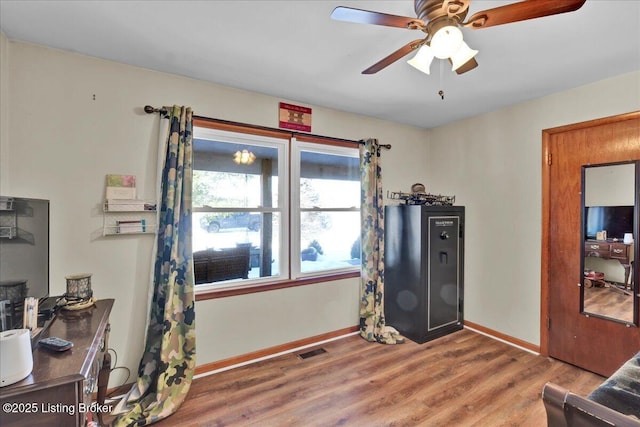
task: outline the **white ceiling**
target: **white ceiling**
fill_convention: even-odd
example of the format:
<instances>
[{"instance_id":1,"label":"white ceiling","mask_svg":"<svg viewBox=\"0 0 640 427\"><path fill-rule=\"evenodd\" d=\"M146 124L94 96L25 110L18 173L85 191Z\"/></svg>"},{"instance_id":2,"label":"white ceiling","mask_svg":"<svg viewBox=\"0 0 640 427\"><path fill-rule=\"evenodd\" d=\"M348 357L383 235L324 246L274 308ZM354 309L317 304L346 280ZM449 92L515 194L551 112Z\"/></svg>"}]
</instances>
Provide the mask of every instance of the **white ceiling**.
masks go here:
<instances>
[{"instance_id":1,"label":"white ceiling","mask_svg":"<svg viewBox=\"0 0 640 427\"><path fill-rule=\"evenodd\" d=\"M426 75L405 64L412 54L374 75L362 75L361 71L412 40L422 38L423 33L404 29L333 21L330 12L339 5L414 17L413 0L379 1L312 0L306 1L174 1L58 1L0 0L0 28L9 39L25 41L266 94L281 98L429 128L617 75L640 70L640 0L587 0L583 7L575 12L478 30L463 29L465 41L479 52L477 59L479 67L463 75L454 74L446 61L435 60L430 75ZM513 2L472 0L469 16L478 11ZM446 95L443 101L437 94L441 88Z\"/></svg>"}]
</instances>

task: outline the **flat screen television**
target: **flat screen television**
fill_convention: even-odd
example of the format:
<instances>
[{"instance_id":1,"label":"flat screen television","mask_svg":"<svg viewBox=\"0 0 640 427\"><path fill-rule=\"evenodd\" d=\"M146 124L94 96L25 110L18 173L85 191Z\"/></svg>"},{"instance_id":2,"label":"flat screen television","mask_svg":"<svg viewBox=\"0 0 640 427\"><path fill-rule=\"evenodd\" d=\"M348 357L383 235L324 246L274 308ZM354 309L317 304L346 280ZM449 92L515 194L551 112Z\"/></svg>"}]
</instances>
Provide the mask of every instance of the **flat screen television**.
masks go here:
<instances>
[{"instance_id":1,"label":"flat screen television","mask_svg":"<svg viewBox=\"0 0 640 427\"><path fill-rule=\"evenodd\" d=\"M26 296L43 299L49 295L49 201L40 199L0 196L0 302L3 306L4 316L0 315L0 328L5 329L22 328L22 307Z\"/></svg>"},{"instance_id":2,"label":"flat screen television","mask_svg":"<svg viewBox=\"0 0 640 427\"><path fill-rule=\"evenodd\" d=\"M634 229L634 206L590 206L586 207L585 230L585 235L587 239L595 239L597 232L606 230L608 239L622 239L625 233L633 233Z\"/></svg>"}]
</instances>

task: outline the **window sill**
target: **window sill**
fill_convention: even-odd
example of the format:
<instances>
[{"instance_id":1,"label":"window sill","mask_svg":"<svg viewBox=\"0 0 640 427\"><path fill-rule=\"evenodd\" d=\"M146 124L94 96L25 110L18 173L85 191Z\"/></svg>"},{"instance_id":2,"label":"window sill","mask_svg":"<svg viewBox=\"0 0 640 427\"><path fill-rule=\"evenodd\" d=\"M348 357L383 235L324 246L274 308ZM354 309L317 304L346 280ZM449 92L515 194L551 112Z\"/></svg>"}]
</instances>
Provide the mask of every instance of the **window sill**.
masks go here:
<instances>
[{"instance_id":1,"label":"window sill","mask_svg":"<svg viewBox=\"0 0 640 427\"><path fill-rule=\"evenodd\" d=\"M266 284L262 284L239 286L235 288L229 288L209 290L200 292L196 292L196 301L200 301L248 294L263 292L292 287L328 282L350 278L360 277L360 271L358 271L344 273L312 277Z\"/></svg>"}]
</instances>

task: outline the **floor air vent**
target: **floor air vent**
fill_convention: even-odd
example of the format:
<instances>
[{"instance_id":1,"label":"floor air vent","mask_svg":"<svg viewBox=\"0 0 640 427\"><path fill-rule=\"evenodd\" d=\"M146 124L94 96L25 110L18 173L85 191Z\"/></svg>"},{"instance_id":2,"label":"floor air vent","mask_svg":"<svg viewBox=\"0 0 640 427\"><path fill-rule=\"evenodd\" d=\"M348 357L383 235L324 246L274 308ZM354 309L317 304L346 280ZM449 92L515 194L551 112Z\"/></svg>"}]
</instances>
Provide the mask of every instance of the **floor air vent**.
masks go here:
<instances>
[{"instance_id":1,"label":"floor air vent","mask_svg":"<svg viewBox=\"0 0 640 427\"><path fill-rule=\"evenodd\" d=\"M322 348L318 348L307 352L298 354L298 357L302 359L306 359L320 354L326 353L326 350Z\"/></svg>"}]
</instances>

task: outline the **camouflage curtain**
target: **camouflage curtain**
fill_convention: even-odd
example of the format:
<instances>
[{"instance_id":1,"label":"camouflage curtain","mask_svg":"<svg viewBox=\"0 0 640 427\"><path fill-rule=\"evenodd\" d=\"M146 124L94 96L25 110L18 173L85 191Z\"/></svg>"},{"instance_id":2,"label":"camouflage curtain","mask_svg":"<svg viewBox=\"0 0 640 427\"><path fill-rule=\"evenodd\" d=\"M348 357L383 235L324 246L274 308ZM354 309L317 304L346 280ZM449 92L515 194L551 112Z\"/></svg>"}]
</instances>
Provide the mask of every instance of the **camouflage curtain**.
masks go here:
<instances>
[{"instance_id":1,"label":"camouflage curtain","mask_svg":"<svg viewBox=\"0 0 640 427\"><path fill-rule=\"evenodd\" d=\"M360 151L361 201L361 258L362 262L361 273L360 312L360 335L368 341L393 344L404 342L404 338L393 328L385 324L384 311L384 212L382 182L380 160L380 148L377 139L361 140Z\"/></svg>"},{"instance_id":2,"label":"camouflage curtain","mask_svg":"<svg viewBox=\"0 0 640 427\"><path fill-rule=\"evenodd\" d=\"M192 265L192 226L191 222L192 202L192 112L190 108L175 106L169 109L168 120L161 119L162 134L169 134L164 143L166 149L161 177L157 243L153 283L153 290L146 336L145 349L139 365L137 382L118 404L114 412L118 414L113 426L141 426L150 424L174 413L184 400L191 385L195 364L195 340L194 283Z\"/></svg>"}]
</instances>

